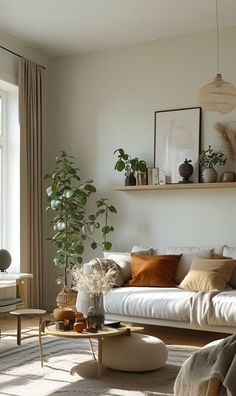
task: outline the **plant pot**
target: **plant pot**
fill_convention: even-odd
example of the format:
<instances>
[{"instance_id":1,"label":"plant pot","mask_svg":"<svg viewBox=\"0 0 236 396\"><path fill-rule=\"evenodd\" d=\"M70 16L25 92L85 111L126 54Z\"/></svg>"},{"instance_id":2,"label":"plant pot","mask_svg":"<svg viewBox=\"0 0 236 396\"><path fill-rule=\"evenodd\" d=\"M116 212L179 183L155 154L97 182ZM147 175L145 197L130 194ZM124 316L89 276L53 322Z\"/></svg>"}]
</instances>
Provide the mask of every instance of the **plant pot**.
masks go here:
<instances>
[{"instance_id":1,"label":"plant pot","mask_svg":"<svg viewBox=\"0 0 236 396\"><path fill-rule=\"evenodd\" d=\"M215 169L213 168L205 168L204 170L203 168L202 175L202 181L205 183L213 183L217 181L217 173Z\"/></svg>"},{"instance_id":2,"label":"plant pot","mask_svg":"<svg viewBox=\"0 0 236 396\"><path fill-rule=\"evenodd\" d=\"M126 176L125 181L125 185L128 186L132 185L136 185L136 178L132 172L129 176Z\"/></svg>"},{"instance_id":3,"label":"plant pot","mask_svg":"<svg viewBox=\"0 0 236 396\"><path fill-rule=\"evenodd\" d=\"M74 322L75 320L75 312L70 309L62 308L56 308L55 310L54 308L53 314L55 321L65 321L63 320L67 319Z\"/></svg>"}]
</instances>

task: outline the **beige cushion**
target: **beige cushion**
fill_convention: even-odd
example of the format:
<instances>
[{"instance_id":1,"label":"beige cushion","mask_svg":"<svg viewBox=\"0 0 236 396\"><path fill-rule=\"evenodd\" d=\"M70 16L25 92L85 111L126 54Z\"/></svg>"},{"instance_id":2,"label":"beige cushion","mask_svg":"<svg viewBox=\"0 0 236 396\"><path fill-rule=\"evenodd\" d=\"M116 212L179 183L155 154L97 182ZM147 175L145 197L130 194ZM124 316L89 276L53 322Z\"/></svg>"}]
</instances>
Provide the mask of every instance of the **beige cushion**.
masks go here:
<instances>
[{"instance_id":1,"label":"beige cushion","mask_svg":"<svg viewBox=\"0 0 236 396\"><path fill-rule=\"evenodd\" d=\"M199 291L208 291L216 289L217 290L227 290L227 283L231 277L233 271L236 266L236 260L226 259L219 260L209 259L194 258L189 271L179 286L180 288L188 290Z\"/></svg>"},{"instance_id":2,"label":"beige cushion","mask_svg":"<svg viewBox=\"0 0 236 396\"><path fill-rule=\"evenodd\" d=\"M120 268L121 274L125 283L127 281L131 278L131 254L127 252L113 252L103 251L105 259L110 259L114 261Z\"/></svg>"},{"instance_id":3,"label":"beige cushion","mask_svg":"<svg viewBox=\"0 0 236 396\"><path fill-rule=\"evenodd\" d=\"M225 246L223 252L224 255L228 257L231 257L232 259L236 259L236 247L231 247ZM229 285L233 288L236 289L236 268L235 268L229 281Z\"/></svg>"},{"instance_id":4,"label":"beige cushion","mask_svg":"<svg viewBox=\"0 0 236 396\"><path fill-rule=\"evenodd\" d=\"M168 355L167 349L163 341L156 337L142 334L132 333L131 336L124 335L113 337L106 337L103 342L103 362L104 366L117 370L124 371L138 372L155 370L165 365Z\"/></svg>"}]
</instances>

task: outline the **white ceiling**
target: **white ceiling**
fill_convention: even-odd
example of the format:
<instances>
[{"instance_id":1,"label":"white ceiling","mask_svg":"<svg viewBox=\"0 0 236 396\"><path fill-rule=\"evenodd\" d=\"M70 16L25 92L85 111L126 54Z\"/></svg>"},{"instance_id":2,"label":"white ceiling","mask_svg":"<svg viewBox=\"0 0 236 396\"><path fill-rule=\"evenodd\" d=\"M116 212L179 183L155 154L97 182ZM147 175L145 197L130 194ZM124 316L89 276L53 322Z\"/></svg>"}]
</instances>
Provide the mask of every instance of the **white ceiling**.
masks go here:
<instances>
[{"instance_id":1,"label":"white ceiling","mask_svg":"<svg viewBox=\"0 0 236 396\"><path fill-rule=\"evenodd\" d=\"M68 55L108 48L155 40L159 38L189 34L214 29L216 25L215 18L215 0L0 0L0 29L5 32L24 42L33 48L50 57ZM236 0L219 0L219 17L220 27L236 26Z\"/></svg>"}]
</instances>

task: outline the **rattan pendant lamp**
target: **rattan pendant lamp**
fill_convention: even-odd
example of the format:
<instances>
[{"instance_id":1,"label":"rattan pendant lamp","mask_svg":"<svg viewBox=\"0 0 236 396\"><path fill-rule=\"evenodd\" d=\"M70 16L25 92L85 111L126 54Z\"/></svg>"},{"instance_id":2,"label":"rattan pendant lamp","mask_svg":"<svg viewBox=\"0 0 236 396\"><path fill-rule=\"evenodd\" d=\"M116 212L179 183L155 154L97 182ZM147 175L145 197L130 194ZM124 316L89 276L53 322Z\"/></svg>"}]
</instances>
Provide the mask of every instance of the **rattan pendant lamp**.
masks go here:
<instances>
[{"instance_id":1,"label":"rattan pendant lamp","mask_svg":"<svg viewBox=\"0 0 236 396\"><path fill-rule=\"evenodd\" d=\"M217 73L213 81L209 82L200 89L198 95L198 101L200 105L204 110L209 111L214 111L223 114L229 113L231 111L236 107L236 87L232 84L223 80L222 76L219 72L219 29L218 6L218 0L215 0L216 14L216 45L217 69Z\"/></svg>"}]
</instances>

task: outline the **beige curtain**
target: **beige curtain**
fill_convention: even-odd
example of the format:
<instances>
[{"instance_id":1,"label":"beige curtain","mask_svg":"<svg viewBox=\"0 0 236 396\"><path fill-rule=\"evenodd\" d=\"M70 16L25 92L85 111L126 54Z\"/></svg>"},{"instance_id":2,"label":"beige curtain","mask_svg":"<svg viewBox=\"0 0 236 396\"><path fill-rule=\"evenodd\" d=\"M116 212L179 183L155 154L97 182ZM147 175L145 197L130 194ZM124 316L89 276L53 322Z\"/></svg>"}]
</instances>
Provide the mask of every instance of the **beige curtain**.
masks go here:
<instances>
[{"instance_id":1,"label":"beige curtain","mask_svg":"<svg viewBox=\"0 0 236 396\"><path fill-rule=\"evenodd\" d=\"M42 308L43 278L42 245L42 136L43 114L43 90L44 72L43 68L23 58L20 60L19 75L19 100L20 138L20 164L21 212L21 224L20 228L21 236L21 272L28 272L33 274L33 279L28 282L27 293L27 305L33 308Z\"/></svg>"}]
</instances>

